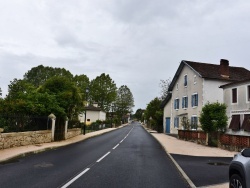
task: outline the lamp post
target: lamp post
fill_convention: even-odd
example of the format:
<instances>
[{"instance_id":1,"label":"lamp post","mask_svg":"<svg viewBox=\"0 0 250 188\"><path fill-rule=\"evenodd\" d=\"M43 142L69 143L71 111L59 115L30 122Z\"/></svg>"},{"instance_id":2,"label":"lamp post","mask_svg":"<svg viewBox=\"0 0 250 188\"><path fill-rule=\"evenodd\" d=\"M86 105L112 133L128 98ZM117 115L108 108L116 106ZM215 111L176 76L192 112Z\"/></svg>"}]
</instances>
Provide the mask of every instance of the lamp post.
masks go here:
<instances>
[{"instance_id":1,"label":"lamp post","mask_svg":"<svg viewBox=\"0 0 250 188\"><path fill-rule=\"evenodd\" d=\"M112 102L111 107L111 129L112 127L113 119L113 115L114 105Z\"/></svg>"},{"instance_id":2,"label":"lamp post","mask_svg":"<svg viewBox=\"0 0 250 188\"><path fill-rule=\"evenodd\" d=\"M86 131L86 117L87 119L86 115L87 111L86 109L86 105L88 104L87 97L87 96L89 92L89 88L87 87L85 91L85 93L86 103L87 103L85 106L85 113L84 126L84 130L83 134L85 135Z\"/></svg>"}]
</instances>

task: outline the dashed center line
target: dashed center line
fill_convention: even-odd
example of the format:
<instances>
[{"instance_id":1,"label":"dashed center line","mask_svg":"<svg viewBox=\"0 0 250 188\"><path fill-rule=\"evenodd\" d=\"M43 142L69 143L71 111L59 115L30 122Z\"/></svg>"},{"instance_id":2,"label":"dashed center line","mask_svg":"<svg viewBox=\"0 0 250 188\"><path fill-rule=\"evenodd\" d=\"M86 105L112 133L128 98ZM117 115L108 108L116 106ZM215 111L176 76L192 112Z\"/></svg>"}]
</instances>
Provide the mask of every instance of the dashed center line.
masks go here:
<instances>
[{"instance_id":1,"label":"dashed center line","mask_svg":"<svg viewBox=\"0 0 250 188\"><path fill-rule=\"evenodd\" d=\"M107 153L99 159L95 162L99 162L103 159L112 152L109 152Z\"/></svg>"},{"instance_id":2,"label":"dashed center line","mask_svg":"<svg viewBox=\"0 0 250 188\"><path fill-rule=\"evenodd\" d=\"M69 186L83 175L91 169L89 168L87 168L84 170L76 176L73 178L67 183L60 188L67 188ZM129 132L116 146L112 148L114 150L127 138L133 129L134 127L129 131ZM95 162L98 163L111 153L111 151L108 152L99 159Z\"/></svg>"}]
</instances>

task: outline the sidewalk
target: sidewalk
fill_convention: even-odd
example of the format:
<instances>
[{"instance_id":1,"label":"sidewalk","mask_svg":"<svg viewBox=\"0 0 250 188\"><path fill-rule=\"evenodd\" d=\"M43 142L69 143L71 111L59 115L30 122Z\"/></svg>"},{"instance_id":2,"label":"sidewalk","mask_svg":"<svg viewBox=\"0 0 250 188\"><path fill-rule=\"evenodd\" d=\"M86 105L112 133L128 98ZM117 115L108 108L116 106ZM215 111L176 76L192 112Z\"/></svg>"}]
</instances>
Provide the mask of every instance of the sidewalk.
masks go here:
<instances>
[{"instance_id":1,"label":"sidewalk","mask_svg":"<svg viewBox=\"0 0 250 188\"><path fill-rule=\"evenodd\" d=\"M222 157L232 157L238 152L232 152L224 150L217 148L213 148L201 145L191 142L179 140L177 138L163 134L158 133L148 130L159 142L164 148L169 156L173 161L179 170L192 187L195 187L192 182L185 173L175 161L170 154L177 154L195 156L201 156ZM24 156L31 153L37 153L51 149L71 144L99 135L115 130L117 128L110 128L94 132L88 133L85 135L80 135L70 139L58 142L46 143L41 144L37 145L31 145L0 150L0 162L1 162L17 157ZM209 186L209 188L228 188L228 183L213 186Z\"/></svg>"},{"instance_id":2,"label":"sidewalk","mask_svg":"<svg viewBox=\"0 0 250 188\"><path fill-rule=\"evenodd\" d=\"M162 133L162 134L154 132L150 132L159 142L164 148L169 156L173 161L186 180L187 180L192 187L195 187L193 183L192 182L181 168L175 161L170 154L176 154L194 156L199 156L218 157L232 157L238 152L233 152L225 150L218 148L216 148L205 146L191 142L187 141L180 140L172 136L168 136L168 135ZM210 188L227 188L229 187L229 183L225 183L223 184L207 186Z\"/></svg>"}]
</instances>

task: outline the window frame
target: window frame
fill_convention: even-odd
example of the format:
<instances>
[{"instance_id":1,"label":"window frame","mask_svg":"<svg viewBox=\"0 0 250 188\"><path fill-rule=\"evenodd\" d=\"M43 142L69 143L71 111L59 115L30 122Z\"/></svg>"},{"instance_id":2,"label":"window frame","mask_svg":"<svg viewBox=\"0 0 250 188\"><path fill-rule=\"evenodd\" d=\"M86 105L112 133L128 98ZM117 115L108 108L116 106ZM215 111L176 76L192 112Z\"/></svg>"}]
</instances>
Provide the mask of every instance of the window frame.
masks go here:
<instances>
[{"instance_id":1,"label":"window frame","mask_svg":"<svg viewBox=\"0 0 250 188\"><path fill-rule=\"evenodd\" d=\"M237 104L238 102L238 92L237 88L232 88L231 93L232 95L231 100L232 104Z\"/></svg>"},{"instance_id":2,"label":"window frame","mask_svg":"<svg viewBox=\"0 0 250 188\"><path fill-rule=\"evenodd\" d=\"M191 129L197 130L198 126L198 119L197 115L192 115L191 118L191 125L190 123Z\"/></svg>"},{"instance_id":3,"label":"window frame","mask_svg":"<svg viewBox=\"0 0 250 188\"><path fill-rule=\"evenodd\" d=\"M187 109L188 107L188 96L183 96L182 99L182 107L183 109Z\"/></svg>"},{"instance_id":4,"label":"window frame","mask_svg":"<svg viewBox=\"0 0 250 188\"><path fill-rule=\"evenodd\" d=\"M188 82L187 84L188 81L187 78L187 74L185 74L184 77L184 87L187 87Z\"/></svg>"},{"instance_id":5,"label":"window frame","mask_svg":"<svg viewBox=\"0 0 250 188\"><path fill-rule=\"evenodd\" d=\"M198 107L198 93L193 93L192 96L191 103L192 107Z\"/></svg>"},{"instance_id":6,"label":"window frame","mask_svg":"<svg viewBox=\"0 0 250 188\"><path fill-rule=\"evenodd\" d=\"M179 110L179 100L180 102L179 98L175 98L174 103L174 108L175 110Z\"/></svg>"},{"instance_id":7,"label":"window frame","mask_svg":"<svg viewBox=\"0 0 250 188\"><path fill-rule=\"evenodd\" d=\"M174 118L174 128L179 128L179 117L177 116L175 117Z\"/></svg>"}]
</instances>

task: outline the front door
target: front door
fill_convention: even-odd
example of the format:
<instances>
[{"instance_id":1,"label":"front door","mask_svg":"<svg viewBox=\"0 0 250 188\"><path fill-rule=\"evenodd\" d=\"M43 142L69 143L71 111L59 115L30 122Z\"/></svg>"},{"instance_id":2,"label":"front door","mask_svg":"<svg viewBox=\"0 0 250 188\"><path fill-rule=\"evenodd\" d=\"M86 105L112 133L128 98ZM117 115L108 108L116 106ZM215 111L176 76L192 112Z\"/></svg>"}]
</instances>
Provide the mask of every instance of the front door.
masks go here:
<instances>
[{"instance_id":1,"label":"front door","mask_svg":"<svg viewBox=\"0 0 250 188\"><path fill-rule=\"evenodd\" d=\"M167 117L166 120L166 133L170 133L170 117Z\"/></svg>"}]
</instances>

